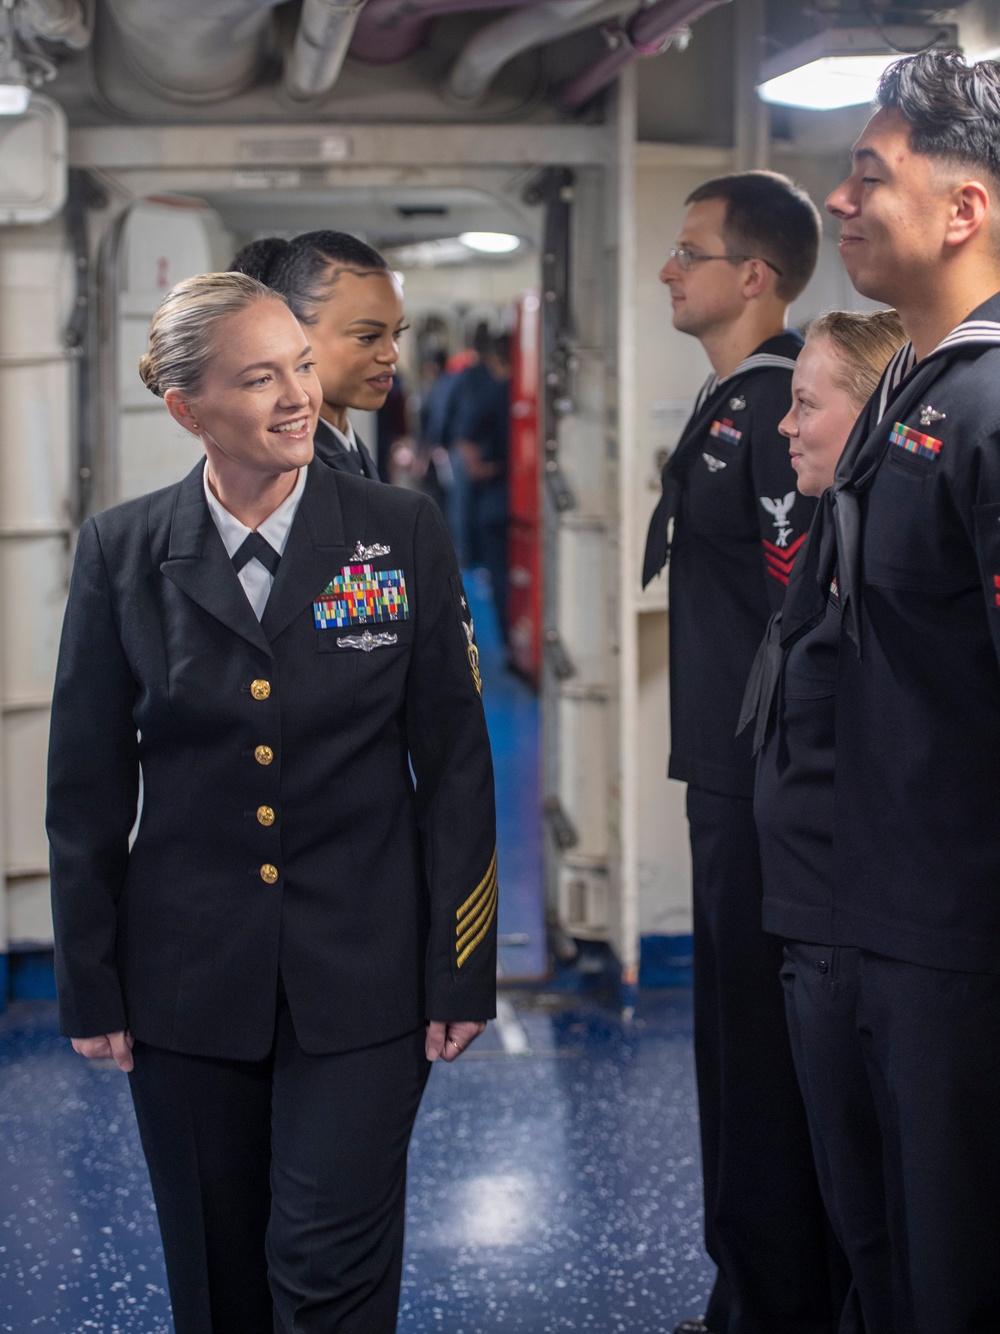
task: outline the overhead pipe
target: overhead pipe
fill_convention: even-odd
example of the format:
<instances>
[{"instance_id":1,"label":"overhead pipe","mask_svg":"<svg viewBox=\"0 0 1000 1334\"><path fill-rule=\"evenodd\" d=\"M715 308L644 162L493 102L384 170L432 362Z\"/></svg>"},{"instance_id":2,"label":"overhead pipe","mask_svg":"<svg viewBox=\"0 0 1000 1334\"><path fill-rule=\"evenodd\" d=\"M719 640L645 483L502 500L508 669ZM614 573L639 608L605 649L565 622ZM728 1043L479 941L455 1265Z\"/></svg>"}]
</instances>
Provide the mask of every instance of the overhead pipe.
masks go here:
<instances>
[{"instance_id":1,"label":"overhead pipe","mask_svg":"<svg viewBox=\"0 0 1000 1334\"><path fill-rule=\"evenodd\" d=\"M148 90L165 99L196 104L220 101L242 92L254 82L260 70L276 0L170 0L104 0L117 28L133 71Z\"/></svg>"},{"instance_id":2,"label":"overhead pipe","mask_svg":"<svg viewBox=\"0 0 1000 1334\"><path fill-rule=\"evenodd\" d=\"M293 100L307 100L320 96L333 88L339 76L365 0L304 0L295 39L284 66L284 89Z\"/></svg>"},{"instance_id":3,"label":"overhead pipe","mask_svg":"<svg viewBox=\"0 0 1000 1334\"><path fill-rule=\"evenodd\" d=\"M537 0L369 0L359 21L350 50L351 57L370 64L383 65L398 63L413 55L426 41L432 19L444 14L536 5Z\"/></svg>"},{"instance_id":4,"label":"overhead pipe","mask_svg":"<svg viewBox=\"0 0 1000 1334\"><path fill-rule=\"evenodd\" d=\"M648 8L642 10L616 33L617 44L565 84L558 96L559 105L568 110L575 110L587 103L601 90L616 80L619 74L638 59L662 53L680 32L710 10L732 0L662 0Z\"/></svg>"},{"instance_id":5,"label":"overhead pipe","mask_svg":"<svg viewBox=\"0 0 1000 1334\"><path fill-rule=\"evenodd\" d=\"M92 36L94 15L94 0L22 0L15 12L18 31L23 37L38 38L64 45L73 50L84 50L89 44Z\"/></svg>"},{"instance_id":6,"label":"overhead pipe","mask_svg":"<svg viewBox=\"0 0 1000 1334\"><path fill-rule=\"evenodd\" d=\"M472 105L479 101L500 69L519 53L634 9L636 0L550 0L529 9L518 11L483 27L470 39L457 58L448 77L447 92L453 101Z\"/></svg>"}]
</instances>

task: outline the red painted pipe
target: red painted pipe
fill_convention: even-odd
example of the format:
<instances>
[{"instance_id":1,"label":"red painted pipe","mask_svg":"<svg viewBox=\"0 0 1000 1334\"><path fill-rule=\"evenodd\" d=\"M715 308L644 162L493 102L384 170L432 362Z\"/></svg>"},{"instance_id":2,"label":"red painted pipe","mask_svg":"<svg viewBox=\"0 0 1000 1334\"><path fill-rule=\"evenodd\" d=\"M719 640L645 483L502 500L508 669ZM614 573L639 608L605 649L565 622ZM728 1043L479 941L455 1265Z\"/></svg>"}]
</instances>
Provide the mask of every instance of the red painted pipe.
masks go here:
<instances>
[{"instance_id":1,"label":"red painted pipe","mask_svg":"<svg viewBox=\"0 0 1000 1334\"><path fill-rule=\"evenodd\" d=\"M566 83L558 95L558 103L567 110L574 110L582 106L617 78L624 69L643 56L658 54L669 37L710 10L731 0L661 0L658 4L639 12L624 29L627 37L617 49L608 51Z\"/></svg>"},{"instance_id":2,"label":"red painted pipe","mask_svg":"<svg viewBox=\"0 0 1000 1334\"><path fill-rule=\"evenodd\" d=\"M437 16L452 13L527 6L537 0L369 0L361 12L349 51L351 57L370 64L385 65L397 63L408 58L425 43L431 20Z\"/></svg>"}]
</instances>

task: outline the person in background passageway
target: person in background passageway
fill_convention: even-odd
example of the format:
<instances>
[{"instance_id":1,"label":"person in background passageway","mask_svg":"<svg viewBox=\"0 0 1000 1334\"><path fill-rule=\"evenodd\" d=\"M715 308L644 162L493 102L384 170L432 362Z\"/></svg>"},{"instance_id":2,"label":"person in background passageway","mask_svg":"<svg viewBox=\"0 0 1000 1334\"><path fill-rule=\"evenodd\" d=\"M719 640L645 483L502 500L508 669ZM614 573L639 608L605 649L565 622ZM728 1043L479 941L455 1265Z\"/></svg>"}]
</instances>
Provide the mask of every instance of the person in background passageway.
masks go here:
<instances>
[{"instance_id":1,"label":"person in background passageway","mask_svg":"<svg viewBox=\"0 0 1000 1334\"><path fill-rule=\"evenodd\" d=\"M468 529L470 546L469 563L486 569L489 575L495 612L501 637L507 640L509 486L508 467L510 424L511 341L509 334L491 338L482 355L482 368L485 374L473 393L456 391L458 399L453 422L453 433L468 481Z\"/></svg>"}]
</instances>

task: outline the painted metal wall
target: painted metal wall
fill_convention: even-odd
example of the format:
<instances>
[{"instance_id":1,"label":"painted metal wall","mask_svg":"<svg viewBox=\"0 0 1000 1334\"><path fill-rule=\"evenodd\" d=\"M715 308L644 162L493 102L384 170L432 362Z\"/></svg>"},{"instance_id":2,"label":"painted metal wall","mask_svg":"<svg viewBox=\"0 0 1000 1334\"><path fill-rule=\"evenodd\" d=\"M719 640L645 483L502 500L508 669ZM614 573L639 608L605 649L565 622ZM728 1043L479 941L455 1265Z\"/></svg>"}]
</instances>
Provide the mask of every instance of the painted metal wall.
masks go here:
<instances>
[{"instance_id":1,"label":"painted metal wall","mask_svg":"<svg viewBox=\"0 0 1000 1334\"><path fill-rule=\"evenodd\" d=\"M51 941L44 811L45 762L50 699L69 569L72 442L73 364L62 339L74 302L74 265L61 220L48 223L0 230L0 703L0 857L4 889L0 896L1 941L21 950Z\"/></svg>"}]
</instances>

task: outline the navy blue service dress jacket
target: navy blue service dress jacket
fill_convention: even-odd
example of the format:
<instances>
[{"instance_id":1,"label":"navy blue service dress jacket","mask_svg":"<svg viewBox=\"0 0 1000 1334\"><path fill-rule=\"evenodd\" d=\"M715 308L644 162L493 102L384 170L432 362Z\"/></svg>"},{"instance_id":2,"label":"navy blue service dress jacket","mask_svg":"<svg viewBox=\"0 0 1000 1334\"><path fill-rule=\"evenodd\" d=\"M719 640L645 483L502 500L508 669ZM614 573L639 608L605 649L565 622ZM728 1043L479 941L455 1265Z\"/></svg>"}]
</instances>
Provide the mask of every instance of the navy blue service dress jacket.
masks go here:
<instances>
[{"instance_id":1,"label":"navy blue service dress jacket","mask_svg":"<svg viewBox=\"0 0 1000 1334\"><path fill-rule=\"evenodd\" d=\"M363 441L355 433L356 450L348 449L327 422L320 418L314 437L314 449L317 457L336 470L367 477L374 481L380 480L377 465Z\"/></svg>"},{"instance_id":2,"label":"navy blue service dress jacket","mask_svg":"<svg viewBox=\"0 0 1000 1334\"><path fill-rule=\"evenodd\" d=\"M754 657L771 613L779 608L816 504L798 493L786 441L776 428L791 406L791 376L803 339L790 330L766 341L723 382L710 376L663 475L664 495L650 522L643 573L645 586L668 559L668 526L673 519L669 577L671 748L668 776L726 796L752 798L755 772L749 736L736 737L741 703Z\"/></svg>"},{"instance_id":3,"label":"navy blue service dress jacket","mask_svg":"<svg viewBox=\"0 0 1000 1334\"><path fill-rule=\"evenodd\" d=\"M1000 293L975 310L912 370L878 411L870 407L852 437L820 513L831 541L810 542L784 611L781 643L787 647L820 618L834 567L843 609L837 676L831 943L854 946L926 967L972 972L1000 973L1000 528Z\"/></svg>"},{"instance_id":4,"label":"navy blue service dress jacket","mask_svg":"<svg viewBox=\"0 0 1000 1334\"><path fill-rule=\"evenodd\" d=\"M913 373L923 378L920 396L903 411L905 385L880 426L883 449L873 476L859 496L861 527L856 554L854 628L859 644L842 641L837 697L837 736L834 939L920 965L963 971L1000 972L1000 397L1000 294L973 312Z\"/></svg>"},{"instance_id":5,"label":"navy blue service dress jacket","mask_svg":"<svg viewBox=\"0 0 1000 1334\"><path fill-rule=\"evenodd\" d=\"M497 881L493 776L472 624L452 549L436 507L422 496L335 471L314 459L261 623L250 606L204 500L201 463L182 482L89 519L81 530L57 670L50 747L49 831L61 1025L65 1034L79 1038L127 1028L147 1044L196 1055L253 1060L271 1049L279 972L301 1047L308 1053L331 1053L372 1045L416 1029L425 1020L485 1020L494 1014ZM142 769L142 814L130 849Z\"/></svg>"}]
</instances>

